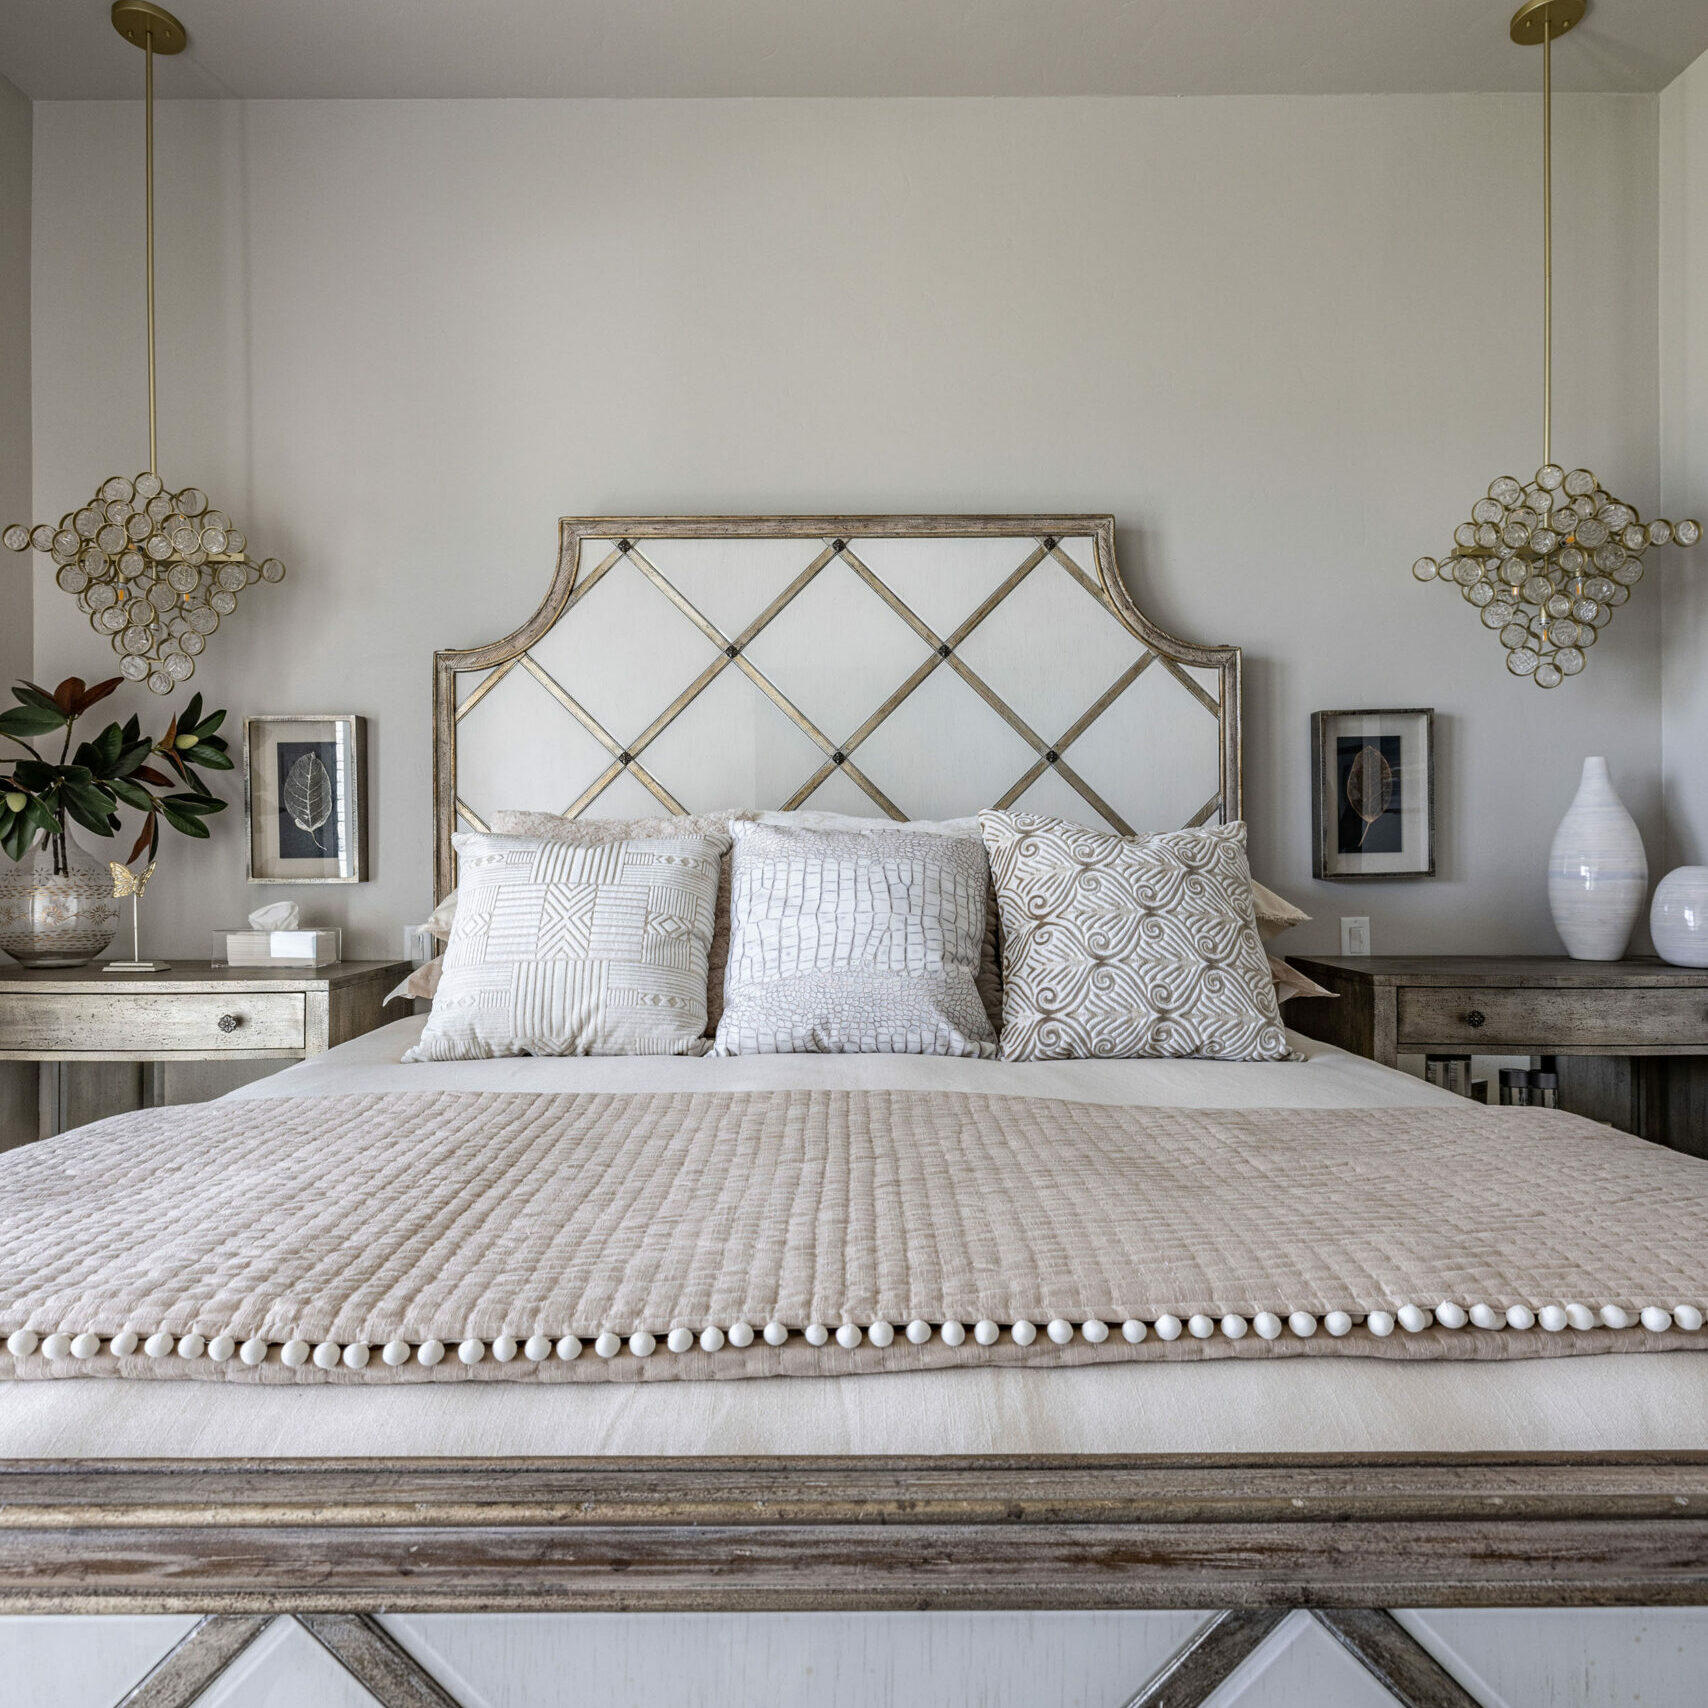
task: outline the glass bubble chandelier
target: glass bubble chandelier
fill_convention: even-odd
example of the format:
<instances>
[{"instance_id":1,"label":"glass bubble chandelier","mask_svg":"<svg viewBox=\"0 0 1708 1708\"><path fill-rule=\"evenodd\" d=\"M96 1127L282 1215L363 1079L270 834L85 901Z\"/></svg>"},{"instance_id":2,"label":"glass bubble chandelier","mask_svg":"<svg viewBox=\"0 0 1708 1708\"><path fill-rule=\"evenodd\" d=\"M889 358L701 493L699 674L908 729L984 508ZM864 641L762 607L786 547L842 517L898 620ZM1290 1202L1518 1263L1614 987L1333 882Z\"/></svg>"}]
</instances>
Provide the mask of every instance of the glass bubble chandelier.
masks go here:
<instances>
[{"instance_id":1,"label":"glass bubble chandelier","mask_svg":"<svg viewBox=\"0 0 1708 1708\"><path fill-rule=\"evenodd\" d=\"M75 597L96 631L109 637L124 677L167 695L194 672L196 658L249 585L282 580L286 568L276 557L252 561L245 536L196 486L170 490L157 473L153 141L153 66L155 54L177 54L186 46L186 31L172 14L146 0L116 0L111 21L122 36L145 51L146 260L149 465L133 479L116 475L103 481L91 501L54 524L10 525L0 535L0 543L15 552L33 548L53 558L58 586Z\"/></svg>"},{"instance_id":2,"label":"glass bubble chandelier","mask_svg":"<svg viewBox=\"0 0 1708 1708\"><path fill-rule=\"evenodd\" d=\"M1453 548L1446 558L1419 557L1411 571L1418 580L1454 584L1505 648L1508 671L1547 690L1581 672L1602 628L1643 577L1643 552L1652 545L1695 546L1702 530L1695 519L1642 521L1634 507L1611 496L1588 469L1567 470L1553 461L1551 450L1552 375L1551 40L1573 28L1585 15L1587 0L1530 0L1513 15L1509 32L1516 43L1543 47L1543 332L1544 336L1543 463L1528 484L1506 474L1495 480L1455 531Z\"/></svg>"}]
</instances>

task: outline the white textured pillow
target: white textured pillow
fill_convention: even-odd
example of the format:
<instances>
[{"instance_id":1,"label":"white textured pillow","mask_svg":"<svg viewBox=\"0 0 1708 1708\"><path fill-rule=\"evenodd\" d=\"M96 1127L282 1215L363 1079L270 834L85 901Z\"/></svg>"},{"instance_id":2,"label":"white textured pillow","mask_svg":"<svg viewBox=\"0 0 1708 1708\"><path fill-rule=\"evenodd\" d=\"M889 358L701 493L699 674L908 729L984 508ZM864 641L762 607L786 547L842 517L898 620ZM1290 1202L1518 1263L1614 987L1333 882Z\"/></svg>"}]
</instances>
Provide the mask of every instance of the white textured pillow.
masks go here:
<instances>
[{"instance_id":1,"label":"white textured pillow","mask_svg":"<svg viewBox=\"0 0 1708 1708\"><path fill-rule=\"evenodd\" d=\"M978 848L959 837L905 830L828 831L735 822L732 864L732 930L722 1017L717 1030L716 1053L906 1053L994 1057L996 1039L974 983L985 928L987 865Z\"/></svg>"},{"instance_id":2,"label":"white textured pillow","mask_svg":"<svg viewBox=\"0 0 1708 1708\"><path fill-rule=\"evenodd\" d=\"M1153 1057L1259 1060L1294 1059L1281 1024L1269 962L1256 928L1243 824L1128 838L1029 813L981 813L1002 920L1004 951L1004 1021L1001 1035L1003 1060Z\"/></svg>"},{"instance_id":3,"label":"white textured pillow","mask_svg":"<svg viewBox=\"0 0 1708 1708\"><path fill-rule=\"evenodd\" d=\"M705 1052L707 961L725 837L661 838L584 845L553 839L463 833L454 838L460 869L459 901L428 1023L406 1061L465 1059L515 1055L700 1054Z\"/></svg>"}]
</instances>

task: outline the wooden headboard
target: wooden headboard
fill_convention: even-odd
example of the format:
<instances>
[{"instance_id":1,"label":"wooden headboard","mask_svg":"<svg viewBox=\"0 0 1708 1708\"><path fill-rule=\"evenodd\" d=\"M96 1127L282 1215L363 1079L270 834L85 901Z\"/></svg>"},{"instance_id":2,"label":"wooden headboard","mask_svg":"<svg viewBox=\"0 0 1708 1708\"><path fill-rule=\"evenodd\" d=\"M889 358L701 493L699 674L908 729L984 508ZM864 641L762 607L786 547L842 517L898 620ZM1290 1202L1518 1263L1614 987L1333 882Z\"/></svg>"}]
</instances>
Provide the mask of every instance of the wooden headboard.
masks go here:
<instances>
[{"instance_id":1,"label":"wooden headboard","mask_svg":"<svg viewBox=\"0 0 1708 1708\"><path fill-rule=\"evenodd\" d=\"M1175 828L1241 816L1240 650L1182 642L1151 623L1134 604L1117 570L1110 516L565 517L555 574L541 605L519 630L484 646L438 652L435 659L435 888L440 897L455 884L453 832L483 827L500 807L613 817L751 807L812 807L902 818L953 816L1013 804L1123 831Z\"/></svg>"}]
</instances>

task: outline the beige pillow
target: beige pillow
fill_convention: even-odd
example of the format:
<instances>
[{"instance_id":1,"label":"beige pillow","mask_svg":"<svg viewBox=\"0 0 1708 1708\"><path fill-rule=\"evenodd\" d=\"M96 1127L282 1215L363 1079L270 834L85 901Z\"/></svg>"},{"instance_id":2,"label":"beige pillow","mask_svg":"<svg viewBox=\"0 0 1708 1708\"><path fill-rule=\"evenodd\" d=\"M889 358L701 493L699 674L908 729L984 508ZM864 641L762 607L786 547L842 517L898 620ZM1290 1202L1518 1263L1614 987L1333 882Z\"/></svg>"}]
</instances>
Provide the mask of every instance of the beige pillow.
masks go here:
<instances>
[{"instance_id":1,"label":"beige pillow","mask_svg":"<svg viewBox=\"0 0 1708 1708\"><path fill-rule=\"evenodd\" d=\"M461 873L461 895L428 1023L404 1061L463 1060L506 1056L700 1054L705 1052L707 958L720 870L729 837L634 839L600 844L468 832L454 837Z\"/></svg>"},{"instance_id":2,"label":"beige pillow","mask_svg":"<svg viewBox=\"0 0 1708 1708\"><path fill-rule=\"evenodd\" d=\"M980 815L1001 911L1004 949L1004 1017L1000 1048L1004 1060L1156 1057L1237 1060L1293 1060L1279 1014L1273 980L1256 924L1243 825L1128 838L1029 813L987 811Z\"/></svg>"},{"instance_id":3,"label":"beige pillow","mask_svg":"<svg viewBox=\"0 0 1708 1708\"><path fill-rule=\"evenodd\" d=\"M1300 924L1308 922L1312 917L1253 879L1251 886L1257 929L1265 942Z\"/></svg>"},{"instance_id":4,"label":"beige pillow","mask_svg":"<svg viewBox=\"0 0 1708 1708\"><path fill-rule=\"evenodd\" d=\"M1336 998L1337 994L1319 985L1281 958L1269 956L1268 961L1278 1005L1296 997L1313 997Z\"/></svg>"},{"instance_id":5,"label":"beige pillow","mask_svg":"<svg viewBox=\"0 0 1708 1708\"><path fill-rule=\"evenodd\" d=\"M438 988L442 971L444 957L441 953L415 969L385 997L386 1004L400 1000L431 999Z\"/></svg>"},{"instance_id":6,"label":"beige pillow","mask_svg":"<svg viewBox=\"0 0 1708 1708\"><path fill-rule=\"evenodd\" d=\"M572 818L544 812L504 810L494 812L491 828L494 834L525 835L584 844L644 838L713 835L727 839L730 822L756 820L759 814L746 808L724 812L629 819ZM720 873L712 940L708 956L707 1035L714 1034L722 1012L730 927L730 873L727 852Z\"/></svg>"}]
</instances>

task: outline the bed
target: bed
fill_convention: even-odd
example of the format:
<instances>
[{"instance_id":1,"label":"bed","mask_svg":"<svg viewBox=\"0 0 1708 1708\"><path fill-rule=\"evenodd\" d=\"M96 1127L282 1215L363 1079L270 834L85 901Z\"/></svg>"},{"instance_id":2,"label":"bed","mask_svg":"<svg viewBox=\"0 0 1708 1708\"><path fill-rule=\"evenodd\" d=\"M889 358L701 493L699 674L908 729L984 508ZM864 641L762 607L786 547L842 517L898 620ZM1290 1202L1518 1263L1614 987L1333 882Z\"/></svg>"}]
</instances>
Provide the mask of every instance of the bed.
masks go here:
<instances>
[{"instance_id":1,"label":"bed","mask_svg":"<svg viewBox=\"0 0 1708 1708\"><path fill-rule=\"evenodd\" d=\"M678 1370L756 1379L664 1381L665 1349L527 1367L512 1338L479 1328L467 1364L425 1362L419 1328L392 1376L365 1349L398 1329L288 1331L304 1351L252 1324L257 1364L168 1361L173 1381L104 1334L82 1369L19 1356L0 1385L0 1593L13 1613L96 1616L43 1631L86 1644L113 1612L191 1615L151 1675L152 1703L235 1689L273 1615L289 1614L381 1702L459 1699L405 1616L471 1619L496 1611L971 1609L1131 1610L1169 1640L1126 1690L1135 1702L1197 1703L1250 1680L1290 1608L1316 1609L1317 1630L1402 1703L1492 1702L1417 1608L1622 1605L1650 1610L1708 1601L1708 1370L1690 1314L1616 1287L1628 1307L1548 1327L1520 1303L1487 1334L1430 1320L1404 1330L1371 1302L1340 1327L1258 1330L1260 1298L1189 1330L1149 1309L1126 1346L1088 1306L1034 1346L994 1304L991 1341L946 1335L947 1305L918 1348L875 1346L873 1305L847 1349L786 1335L774 1367L685 1348ZM456 885L454 835L507 807L617 817L746 803L920 817L1019 804L1120 831L1236 821L1242 802L1239 651L1178 642L1138 612L1118 575L1108 517L629 518L563 522L556 576L536 615L505 641L437 656L434 683L436 893ZM214 1146L216 1129L312 1135L335 1109L506 1108L725 1098L759 1110L814 1097L898 1110L959 1098L993 1131L1017 1111L1142 1112L1163 1133L1211 1120L1359 1145L1393 1126L1446 1145L1477 1116L1437 1088L1292 1034L1298 1062L990 1062L910 1056L536 1059L404 1064L422 1020L399 1022L178 1119L183 1139ZM1537 1179L1558 1159L1568 1220L1602 1180L1655 1196L1655 1244L1665 1246L1664 1206L1702 1165L1553 1117L1525 1139ZM1639 1283L1676 1305L1706 1278L1690 1253L1682 1271ZM1515 1177L1497 1184L1519 1227L1534 1202ZM1322 1671L1317 1700L1366 1700ZM306 1352L323 1331L335 1354L321 1370Z\"/></svg>"}]
</instances>

